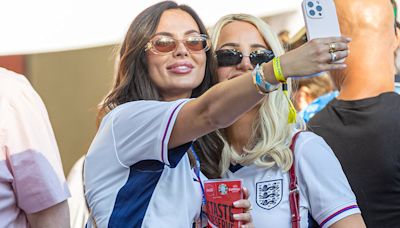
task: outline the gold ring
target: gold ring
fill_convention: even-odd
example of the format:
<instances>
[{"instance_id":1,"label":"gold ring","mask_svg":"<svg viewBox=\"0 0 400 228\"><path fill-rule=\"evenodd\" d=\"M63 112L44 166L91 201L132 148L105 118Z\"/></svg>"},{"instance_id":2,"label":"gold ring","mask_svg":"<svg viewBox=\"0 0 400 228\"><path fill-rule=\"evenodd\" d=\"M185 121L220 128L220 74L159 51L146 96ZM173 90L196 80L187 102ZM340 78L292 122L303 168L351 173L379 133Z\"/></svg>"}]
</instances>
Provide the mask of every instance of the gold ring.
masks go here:
<instances>
[{"instance_id":1,"label":"gold ring","mask_svg":"<svg viewBox=\"0 0 400 228\"><path fill-rule=\"evenodd\" d=\"M336 51L336 44L332 42L332 43L329 44L329 53L332 53Z\"/></svg>"}]
</instances>

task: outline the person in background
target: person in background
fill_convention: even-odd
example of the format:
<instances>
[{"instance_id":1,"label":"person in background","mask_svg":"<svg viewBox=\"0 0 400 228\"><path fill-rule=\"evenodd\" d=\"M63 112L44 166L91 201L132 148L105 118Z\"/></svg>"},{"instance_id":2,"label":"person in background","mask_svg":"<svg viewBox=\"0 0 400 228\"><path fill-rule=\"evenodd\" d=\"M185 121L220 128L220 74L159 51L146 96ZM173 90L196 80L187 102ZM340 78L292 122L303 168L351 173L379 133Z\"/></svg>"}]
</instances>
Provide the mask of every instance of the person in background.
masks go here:
<instances>
[{"instance_id":1,"label":"person in background","mask_svg":"<svg viewBox=\"0 0 400 228\"><path fill-rule=\"evenodd\" d=\"M65 178L56 141L45 106L39 96L25 77L4 68L0 68L0 227L37 228L44 228L51 227L60 228L69 227L69 213L67 199L70 195Z\"/></svg>"},{"instance_id":2,"label":"person in background","mask_svg":"<svg viewBox=\"0 0 400 228\"><path fill-rule=\"evenodd\" d=\"M395 64L396 68L395 83L395 92L399 93L400 95L400 73L399 75L400 69L400 48L397 48L396 52L395 53ZM398 31L400 28L400 24L397 19L398 16L397 3L395 0L391 0L395 16L395 26L397 29Z\"/></svg>"},{"instance_id":3,"label":"person in background","mask_svg":"<svg viewBox=\"0 0 400 228\"><path fill-rule=\"evenodd\" d=\"M395 52L399 45L399 31L395 25L395 14L390 0L335 0L339 22L342 34L351 37L352 41L349 46L351 53L346 59L347 69L332 72L332 77L339 91L339 95L320 112L316 114L309 123L309 129L323 137L330 146L341 163L344 171L354 192L367 227L398 227L400 223L400 101L400 95L394 92L395 71L394 58Z\"/></svg>"},{"instance_id":4,"label":"person in background","mask_svg":"<svg viewBox=\"0 0 400 228\"><path fill-rule=\"evenodd\" d=\"M201 172L194 150L190 149L194 140L201 141L203 136L218 129L229 126L243 114L253 108L266 95L257 90L266 90L265 86L275 87L280 85L274 76L272 63L265 64L261 69L264 75L258 85L248 72L243 72L244 76L233 78L226 83L215 85L212 76L213 52L209 50L210 44L205 27L197 15L190 7L167 1L151 6L140 13L132 23L121 46L118 73L113 87L100 109L101 124L87 154L84 165L85 194L91 214L87 227L190 227L194 224L201 226L207 221L203 216L203 182L206 178ZM331 56L327 53L315 53L333 41L346 50L348 40L344 37L334 37L313 42L281 56L281 64L284 70L284 79L295 75L302 76L327 70L342 69L346 65L326 62ZM252 226L249 212L234 215L234 219L243 221L245 226ZM249 208L249 200L239 200L234 207ZM344 53L338 53L338 58L343 58Z\"/></svg>"},{"instance_id":5,"label":"person in background","mask_svg":"<svg viewBox=\"0 0 400 228\"><path fill-rule=\"evenodd\" d=\"M296 80L296 85L295 85L293 98L295 107L298 112L299 116L303 118L306 123L318 112L324 108L330 101L338 95L338 91L334 90L334 86L332 81L329 75L326 73L320 76L309 78L304 78Z\"/></svg>"},{"instance_id":6,"label":"person in background","mask_svg":"<svg viewBox=\"0 0 400 228\"><path fill-rule=\"evenodd\" d=\"M322 138L310 132L297 133L305 128L301 118L290 119L291 111L296 112L288 101L291 91L289 79L288 86L279 86L270 91L255 107L238 118L232 125L220 130L223 146L214 151L205 151L202 155L204 173L210 178L242 179L244 184L249 190L251 203L253 207L251 213L255 227L277 227L281 228L298 227L308 227L310 224L308 215L312 216L322 227L365 227L356 203L356 199L336 158L331 150ZM284 51L276 35L267 24L257 17L245 14L233 14L222 17L215 25L211 37L218 64L217 72L219 84L223 86L233 80L252 74L256 81L259 69L270 63L276 64L280 57L285 56ZM324 53L323 61L330 64L329 44L328 40L315 39L295 50L300 50L310 44L322 41L323 45L318 53ZM337 55L343 58L347 56L347 46L343 43L334 43L338 46ZM296 137L294 151L290 147L292 137ZM210 158L219 156L217 167ZM275 68L274 74L276 78L280 71ZM213 172L208 171L219 170L217 177ZM289 174L289 170L293 167L294 173ZM297 176L297 181L290 177Z\"/></svg>"},{"instance_id":7,"label":"person in background","mask_svg":"<svg viewBox=\"0 0 400 228\"><path fill-rule=\"evenodd\" d=\"M85 157L86 156L82 156L81 158L76 161L69 173L67 179L68 185L71 192L71 196L68 200L70 216L70 220L71 228L81 228L85 227L85 225L89 217L89 213L86 202L84 194L83 179L83 165Z\"/></svg>"},{"instance_id":8,"label":"person in background","mask_svg":"<svg viewBox=\"0 0 400 228\"><path fill-rule=\"evenodd\" d=\"M400 75L396 75L395 78L395 92L399 93L400 95Z\"/></svg>"}]
</instances>

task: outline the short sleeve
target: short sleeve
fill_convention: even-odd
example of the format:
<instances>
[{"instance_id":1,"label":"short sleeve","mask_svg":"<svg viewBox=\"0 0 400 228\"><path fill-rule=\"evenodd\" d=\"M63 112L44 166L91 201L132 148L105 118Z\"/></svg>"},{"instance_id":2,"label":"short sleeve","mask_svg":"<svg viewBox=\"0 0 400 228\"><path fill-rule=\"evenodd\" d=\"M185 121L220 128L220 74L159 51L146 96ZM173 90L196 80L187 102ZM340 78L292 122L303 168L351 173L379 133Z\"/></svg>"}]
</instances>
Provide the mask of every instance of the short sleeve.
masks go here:
<instances>
[{"instance_id":1,"label":"short sleeve","mask_svg":"<svg viewBox=\"0 0 400 228\"><path fill-rule=\"evenodd\" d=\"M25 78L17 75L19 81L7 86L12 87L12 93L4 93L0 94L0 127L2 131L0 142L9 169L13 179L11 183L17 199L18 207L28 213L34 213L48 208L66 200L70 196L69 192L63 171L59 153L54 134L51 127L47 112L43 103L39 96L33 89Z\"/></svg>"},{"instance_id":2,"label":"short sleeve","mask_svg":"<svg viewBox=\"0 0 400 228\"><path fill-rule=\"evenodd\" d=\"M172 102L152 101L137 101L124 104L119 107L111 116L113 136L114 140L116 153L121 163L128 167L142 160L157 160L169 165L168 154L168 142L176 119L179 112L185 103L189 101L188 99L183 99Z\"/></svg>"},{"instance_id":3,"label":"short sleeve","mask_svg":"<svg viewBox=\"0 0 400 228\"><path fill-rule=\"evenodd\" d=\"M300 134L296 144L295 154L296 166L296 171L298 174L299 187L302 194L306 196L308 200L311 214L315 220L319 223L321 227L328 227L334 223L350 215L360 213L360 211L357 205L355 196L351 189L346 177L339 162L330 148L322 138L310 132L305 132Z\"/></svg>"}]
</instances>

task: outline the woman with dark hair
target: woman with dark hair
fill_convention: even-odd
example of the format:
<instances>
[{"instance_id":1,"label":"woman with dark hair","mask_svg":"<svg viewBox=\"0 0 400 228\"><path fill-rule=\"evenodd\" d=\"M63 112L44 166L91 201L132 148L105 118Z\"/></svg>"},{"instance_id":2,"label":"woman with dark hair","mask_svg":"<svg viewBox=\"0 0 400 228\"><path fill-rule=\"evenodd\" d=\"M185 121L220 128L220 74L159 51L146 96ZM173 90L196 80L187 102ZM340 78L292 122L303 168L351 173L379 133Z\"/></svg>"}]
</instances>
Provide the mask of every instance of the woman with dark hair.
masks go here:
<instances>
[{"instance_id":1,"label":"woman with dark hair","mask_svg":"<svg viewBox=\"0 0 400 228\"><path fill-rule=\"evenodd\" d=\"M204 196L202 182L206 179L199 170L199 163L193 150L189 150L193 141L217 129L229 126L242 114L254 107L269 91L278 86L278 81L274 77L272 64L264 64L262 78L257 82L248 74L211 87L214 83L211 73L212 53L209 49L210 45L205 27L191 8L168 1L151 6L138 15L132 23L121 48L118 72L114 86L100 108L101 123L98 132L91 145L84 164L85 195L91 212L88 227L186 227L191 227L194 222L205 225L205 219L201 219ZM327 44L313 43L288 53L281 57L281 64L285 77L296 75L301 76L332 69L342 69L346 65L326 63L317 51ZM347 47L347 38L340 37L326 40ZM248 212L233 216L237 220L242 220L245 224L250 220ZM248 201L242 200L234 204L238 207L249 208Z\"/></svg>"}]
</instances>

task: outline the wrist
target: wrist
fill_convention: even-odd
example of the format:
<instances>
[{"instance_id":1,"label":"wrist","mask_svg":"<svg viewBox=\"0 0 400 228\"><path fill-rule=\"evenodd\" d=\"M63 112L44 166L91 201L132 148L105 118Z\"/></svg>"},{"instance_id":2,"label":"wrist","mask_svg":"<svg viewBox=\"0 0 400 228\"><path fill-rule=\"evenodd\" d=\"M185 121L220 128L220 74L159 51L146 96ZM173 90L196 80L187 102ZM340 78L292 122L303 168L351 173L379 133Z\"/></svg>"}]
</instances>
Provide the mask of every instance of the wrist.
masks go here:
<instances>
[{"instance_id":1,"label":"wrist","mask_svg":"<svg viewBox=\"0 0 400 228\"><path fill-rule=\"evenodd\" d=\"M261 64L260 68L261 66L263 73L263 75L262 76L264 81L268 82L275 85L280 83L280 82L276 80L273 69L272 61L270 62Z\"/></svg>"},{"instance_id":2,"label":"wrist","mask_svg":"<svg viewBox=\"0 0 400 228\"><path fill-rule=\"evenodd\" d=\"M276 80L282 83L286 83L287 82L286 78L283 73L283 70L281 66L281 62L280 57L275 57L272 61L273 63L273 67L274 75L276 79Z\"/></svg>"},{"instance_id":3,"label":"wrist","mask_svg":"<svg viewBox=\"0 0 400 228\"><path fill-rule=\"evenodd\" d=\"M281 57L280 55L280 61L283 77L284 75L285 79L288 79L291 75L292 77L292 72L290 67L291 67L292 63L291 65L288 61L288 59L286 55L282 55Z\"/></svg>"},{"instance_id":4,"label":"wrist","mask_svg":"<svg viewBox=\"0 0 400 228\"><path fill-rule=\"evenodd\" d=\"M280 85L278 84L271 84L266 78L264 74L263 66L264 62L263 64L259 65L256 66L252 73L253 81L254 86L255 84L256 89L259 93L264 95L268 93L272 92L278 89Z\"/></svg>"}]
</instances>

